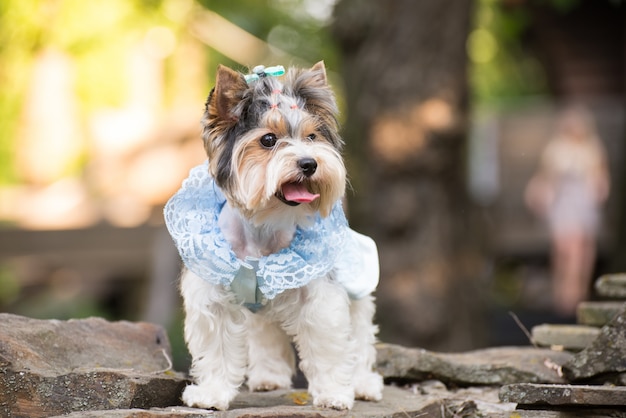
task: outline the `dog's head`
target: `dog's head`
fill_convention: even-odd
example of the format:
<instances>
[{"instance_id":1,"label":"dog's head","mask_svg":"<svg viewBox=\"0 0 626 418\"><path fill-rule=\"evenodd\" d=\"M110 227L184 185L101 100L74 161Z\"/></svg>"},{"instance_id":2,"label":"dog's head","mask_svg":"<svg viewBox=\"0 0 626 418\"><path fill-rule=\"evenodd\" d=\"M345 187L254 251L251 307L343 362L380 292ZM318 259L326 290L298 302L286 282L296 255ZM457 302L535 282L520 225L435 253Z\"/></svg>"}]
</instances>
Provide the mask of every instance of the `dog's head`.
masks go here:
<instances>
[{"instance_id":1,"label":"dog's head","mask_svg":"<svg viewBox=\"0 0 626 418\"><path fill-rule=\"evenodd\" d=\"M203 141L209 160L209 171L226 196L230 204L256 224L283 222L302 224L318 211L323 217L329 214L334 204L345 193L346 173L341 155L342 141L338 131L337 108L334 96L327 82L324 64L320 62L309 69L290 68L282 78L271 76L256 68L255 80L246 81L245 75L223 66L218 67L216 83L207 100L203 123Z\"/></svg>"}]
</instances>

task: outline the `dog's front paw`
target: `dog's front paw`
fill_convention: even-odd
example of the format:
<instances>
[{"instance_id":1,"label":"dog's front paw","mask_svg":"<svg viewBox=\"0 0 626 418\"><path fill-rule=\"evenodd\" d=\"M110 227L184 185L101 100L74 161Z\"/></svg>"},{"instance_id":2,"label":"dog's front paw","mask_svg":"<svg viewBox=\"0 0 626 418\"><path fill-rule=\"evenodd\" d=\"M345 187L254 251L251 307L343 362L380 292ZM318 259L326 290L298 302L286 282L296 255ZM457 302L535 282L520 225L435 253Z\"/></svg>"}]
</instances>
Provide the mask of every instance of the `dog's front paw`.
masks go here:
<instances>
[{"instance_id":1,"label":"dog's front paw","mask_svg":"<svg viewBox=\"0 0 626 418\"><path fill-rule=\"evenodd\" d=\"M313 404L317 407L334 409L339 410L343 410L352 409L354 402L354 394L350 393L328 392L329 393L324 393L314 396Z\"/></svg>"},{"instance_id":2,"label":"dog's front paw","mask_svg":"<svg viewBox=\"0 0 626 418\"><path fill-rule=\"evenodd\" d=\"M192 384L185 388L182 395L182 399L185 404L190 407L196 407L208 409L224 410L228 409L229 403L236 395L237 391L228 391L223 387L219 387L216 385L196 385Z\"/></svg>"},{"instance_id":3,"label":"dog's front paw","mask_svg":"<svg viewBox=\"0 0 626 418\"><path fill-rule=\"evenodd\" d=\"M363 375L355 378L355 395L356 399L370 401L380 401L382 398L382 393L384 386L383 377L377 373L372 372L368 372Z\"/></svg>"}]
</instances>

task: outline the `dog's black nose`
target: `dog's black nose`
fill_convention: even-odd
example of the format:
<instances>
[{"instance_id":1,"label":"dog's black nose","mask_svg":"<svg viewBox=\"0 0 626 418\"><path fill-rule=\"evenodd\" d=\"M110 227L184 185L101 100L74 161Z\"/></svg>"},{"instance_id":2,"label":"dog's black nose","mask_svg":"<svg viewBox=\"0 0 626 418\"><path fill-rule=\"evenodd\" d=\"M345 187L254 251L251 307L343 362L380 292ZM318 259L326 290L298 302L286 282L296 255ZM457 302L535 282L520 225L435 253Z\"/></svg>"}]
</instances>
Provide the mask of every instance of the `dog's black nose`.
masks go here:
<instances>
[{"instance_id":1,"label":"dog's black nose","mask_svg":"<svg viewBox=\"0 0 626 418\"><path fill-rule=\"evenodd\" d=\"M317 163L315 159L306 157L308 158L303 158L298 161L298 164L301 169L303 174L307 177L309 177L314 174L317 168Z\"/></svg>"}]
</instances>

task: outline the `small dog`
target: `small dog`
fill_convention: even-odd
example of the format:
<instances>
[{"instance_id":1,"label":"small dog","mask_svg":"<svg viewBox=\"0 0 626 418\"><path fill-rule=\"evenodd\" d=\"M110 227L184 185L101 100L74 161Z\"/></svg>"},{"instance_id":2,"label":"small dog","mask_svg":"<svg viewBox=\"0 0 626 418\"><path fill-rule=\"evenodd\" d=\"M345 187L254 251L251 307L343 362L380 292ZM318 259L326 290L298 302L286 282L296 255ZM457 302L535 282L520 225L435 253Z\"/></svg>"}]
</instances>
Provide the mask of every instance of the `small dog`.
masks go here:
<instances>
[{"instance_id":1,"label":"small dog","mask_svg":"<svg viewBox=\"0 0 626 418\"><path fill-rule=\"evenodd\" d=\"M294 341L315 406L338 409L351 409L355 398L376 401L382 399L383 380L374 370L376 326L372 323L376 305L371 294L378 282L378 259L374 241L348 228L341 202L346 186L346 170L341 156L342 140L338 131L336 100L327 82L325 66L322 61L309 69L256 68L247 76L226 67L218 67L216 83L207 100L202 135L209 162L193 169L178 193L166 205L164 219L186 266L180 280L186 316L183 332L192 358L191 375L195 383L185 388L182 400L189 406L226 410L244 381L251 391L266 391L290 387L295 370Z\"/></svg>"}]
</instances>

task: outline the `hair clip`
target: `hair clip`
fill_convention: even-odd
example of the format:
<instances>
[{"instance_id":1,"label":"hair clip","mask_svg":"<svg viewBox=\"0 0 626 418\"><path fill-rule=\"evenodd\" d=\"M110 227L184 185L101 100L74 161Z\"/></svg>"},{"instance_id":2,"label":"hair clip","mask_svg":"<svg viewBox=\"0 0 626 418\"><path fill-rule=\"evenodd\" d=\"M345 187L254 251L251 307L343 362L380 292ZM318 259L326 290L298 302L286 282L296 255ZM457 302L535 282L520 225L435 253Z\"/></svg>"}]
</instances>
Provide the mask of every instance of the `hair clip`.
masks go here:
<instances>
[{"instance_id":1,"label":"hair clip","mask_svg":"<svg viewBox=\"0 0 626 418\"><path fill-rule=\"evenodd\" d=\"M276 77L285 74L285 70L283 66L279 65L271 67L267 67L267 68L262 65L257 65L252 70L252 74L245 75L245 81L248 83L258 80L260 78L268 76L272 76Z\"/></svg>"}]
</instances>

